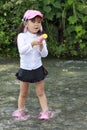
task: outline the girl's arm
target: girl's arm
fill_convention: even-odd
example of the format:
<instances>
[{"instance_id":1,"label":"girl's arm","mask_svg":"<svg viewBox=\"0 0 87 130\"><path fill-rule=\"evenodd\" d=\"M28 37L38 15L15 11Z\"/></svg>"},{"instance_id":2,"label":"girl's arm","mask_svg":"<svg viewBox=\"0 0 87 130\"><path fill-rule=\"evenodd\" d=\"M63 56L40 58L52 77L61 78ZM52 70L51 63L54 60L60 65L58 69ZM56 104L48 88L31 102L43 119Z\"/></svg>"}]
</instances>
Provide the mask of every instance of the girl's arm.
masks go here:
<instances>
[{"instance_id":1,"label":"girl's arm","mask_svg":"<svg viewBox=\"0 0 87 130\"><path fill-rule=\"evenodd\" d=\"M45 39L39 46L41 56L44 57L46 57L48 55L48 51Z\"/></svg>"},{"instance_id":2,"label":"girl's arm","mask_svg":"<svg viewBox=\"0 0 87 130\"><path fill-rule=\"evenodd\" d=\"M19 33L17 40L18 49L20 54L25 54L29 53L32 49L32 45L30 44L25 44L25 42L24 35L20 34Z\"/></svg>"},{"instance_id":3,"label":"girl's arm","mask_svg":"<svg viewBox=\"0 0 87 130\"><path fill-rule=\"evenodd\" d=\"M38 45L39 45L40 53L42 57L46 57L48 54L48 52L45 40L41 43L37 40L39 39L36 39L29 44L26 44L25 42L25 38L23 34L21 32L18 36L17 40L19 53L22 54L28 54L31 50L32 52L33 46Z\"/></svg>"}]
</instances>

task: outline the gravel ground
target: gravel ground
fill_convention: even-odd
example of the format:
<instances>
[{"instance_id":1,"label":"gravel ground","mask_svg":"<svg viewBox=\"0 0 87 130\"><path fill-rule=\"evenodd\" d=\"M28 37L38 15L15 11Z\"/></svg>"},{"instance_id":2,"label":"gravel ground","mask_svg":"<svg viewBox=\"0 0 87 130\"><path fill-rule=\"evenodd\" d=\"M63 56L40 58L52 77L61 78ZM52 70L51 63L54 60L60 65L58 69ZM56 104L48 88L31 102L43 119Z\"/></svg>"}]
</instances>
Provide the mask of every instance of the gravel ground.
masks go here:
<instances>
[{"instance_id":1,"label":"gravel ground","mask_svg":"<svg viewBox=\"0 0 87 130\"><path fill-rule=\"evenodd\" d=\"M16 81L15 74L19 67L19 60L15 59L12 59L0 58L0 130L87 130L87 60L79 61L81 60L60 60L51 58L43 59L44 65L47 69L49 73L49 74L45 80L45 87L50 109L54 112L54 117L51 119L47 121L42 120L42 121L38 119L38 115L41 110L40 107L37 96L36 97L35 91L34 84L31 84L30 88L30 92L27 98L26 104L26 108L28 109L31 116L27 121L15 121L12 117L12 113L16 108L17 110L17 102L19 91L19 83L17 79Z\"/></svg>"}]
</instances>

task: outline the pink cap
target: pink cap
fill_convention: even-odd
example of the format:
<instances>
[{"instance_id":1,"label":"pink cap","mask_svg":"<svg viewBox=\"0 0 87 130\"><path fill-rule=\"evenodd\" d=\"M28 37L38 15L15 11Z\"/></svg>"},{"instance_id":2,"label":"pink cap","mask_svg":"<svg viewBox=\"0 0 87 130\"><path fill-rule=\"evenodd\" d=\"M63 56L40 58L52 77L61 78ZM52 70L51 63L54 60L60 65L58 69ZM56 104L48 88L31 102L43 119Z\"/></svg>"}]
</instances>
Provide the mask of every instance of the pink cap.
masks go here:
<instances>
[{"instance_id":1,"label":"pink cap","mask_svg":"<svg viewBox=\"0 0 87 130\"><path fill-rule=\"evenodd\" d=\"M43 15L40 11L34 10L27 10L25 13L23 18L26 20L27 18L28 20L33 18L37 16L41 17L43 20Z\"/></svg>"}]
</instances>

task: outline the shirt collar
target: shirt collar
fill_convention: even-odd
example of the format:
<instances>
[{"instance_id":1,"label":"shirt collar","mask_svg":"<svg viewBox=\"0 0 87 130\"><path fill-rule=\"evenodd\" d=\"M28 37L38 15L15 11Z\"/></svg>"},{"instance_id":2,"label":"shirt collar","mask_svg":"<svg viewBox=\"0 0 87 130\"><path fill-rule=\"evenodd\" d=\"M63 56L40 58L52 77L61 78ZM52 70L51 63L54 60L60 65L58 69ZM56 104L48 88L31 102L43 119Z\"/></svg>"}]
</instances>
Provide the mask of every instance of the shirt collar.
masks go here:
<instances>
[{"instance_id":1,"label":"shirt collar","mask_svg":"<svg viewBox=\"0 0 87 130\"><path fill-rule=\"evenodd\" d=\"M29 31L25 32L28 33L26 34L33 38L38 36L37 35L37 34L30 33Z\"/></svg>"}]
</instances>

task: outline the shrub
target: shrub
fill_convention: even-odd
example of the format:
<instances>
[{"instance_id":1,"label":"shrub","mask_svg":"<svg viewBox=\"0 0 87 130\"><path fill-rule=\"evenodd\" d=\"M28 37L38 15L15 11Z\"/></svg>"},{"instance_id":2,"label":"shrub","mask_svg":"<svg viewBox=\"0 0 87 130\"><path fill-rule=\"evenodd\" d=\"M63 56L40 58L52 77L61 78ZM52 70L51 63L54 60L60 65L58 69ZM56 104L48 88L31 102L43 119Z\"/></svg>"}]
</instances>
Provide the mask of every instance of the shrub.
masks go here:
<instances>
[{"instance_id":1,"label":"shrub","mask_svg":"<svg viewBox=\"0 0 87 130\"><path fill-rule=\"evenodd\" d=\"M25 10L30 9L35 9L39 10L44 14L44 18L43 25L44 29L48 34L48 38L47 42L49 51L50 54L59 58L72 57L83 57L83 58L87 57L87 42L86 44L87 39L86 34L87 36L87 4L86 0L78 0L80 1L74 0L68 0L64 1L58 0L60 1L52 0L26 0L10 0L5 1L1 0L0 3L0 25L1 29L0 34L0 56L7 56L18 57L18 53L17 49L15 45L15 40L14 40L17 34L17 30L20 23Z\"/></svg>"}]
</instances>

